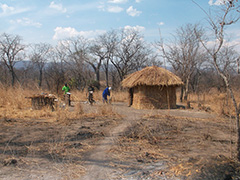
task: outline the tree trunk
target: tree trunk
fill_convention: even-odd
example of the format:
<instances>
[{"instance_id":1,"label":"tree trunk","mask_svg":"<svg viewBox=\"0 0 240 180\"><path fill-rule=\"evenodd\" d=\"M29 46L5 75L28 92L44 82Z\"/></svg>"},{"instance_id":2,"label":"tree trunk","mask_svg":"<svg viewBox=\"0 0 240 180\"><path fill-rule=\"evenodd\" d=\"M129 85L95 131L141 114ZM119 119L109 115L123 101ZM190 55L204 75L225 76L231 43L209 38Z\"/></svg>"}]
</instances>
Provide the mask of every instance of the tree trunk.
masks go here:
<instances>
[{"instance_id":1,"label":"tree trunk","mask_svg":"<svg viewBox=\"0 0 240 180\"><path fill-rule=\"evenodd\" d=\"M15 82L16 80L20 82L16 74L15 73L13 68L10 69L10 70L12 78L12 88L15 84Z\"/></svg>"},{"instance_id":2,"label":"tree trunk","mask_svg":"<svg viewBox=\"0 0 240 180\"><path fill-rule=\"evenodd\" d=\"M107 60L107 64L105 66L105 72L106 84L107 88L109 85L109 72L108 68L109 64L109 60Z\"/></svg>"},{"instance_id":3,"label":"tree trunk","mask_svg":"<svg viewBox=\"0 0 240 180\"><path fill-rule=\"evenodd\" d=\"M185 84L185 90L184 99L186 102L188 98L189 88L189 80L188 78Z\"/></svg>"},{"instance_id":4,"label":"tree trunk","mask_svg":"<svg viewBox=\"0 0 240 180\"><path fill-rule=\"evenodd\" d=\"M183 102L183 97L184 87L182 85L181 89L180 98L180 102Z\"/></svg>"},{"instance_id":5,"label":"tree trunk","mask_svg":"<svg viewBox=\"0 0 240 180\"><path fill-rule=\"evenodd\" d=\"M223 79L225 83L227 91L229 91L231 96L231 100L232 99L235 111L236 127L237 125L236 129L237 127L237 158L239 162L240 160L240 128L239 124L240 126L239 121L239 110L234 94L232 89L229 83L229 81L227 77L219 71L218 72ZM219 70L218 68L217 70Z\"/></svg>"},{"instance_id":6,"label":"tree trunk","mask_svg":"<svg viewBox=\"0 0 240 180\"><path fill-rule=\"evenodd\" d=\"M42 85L42 73L43 75L42 70L41 68L39 71L39 87L43 86Z\"/></svg>"},{"instance_id":7,"label":"tree trunk","mask_svg":"<svg viewBox=\"0 0 240 180\"><path fill-rule=\"evenodd\" d=\"M239 110L236 117L237 125L237 154L238 152L237 157L238 161L240 161L240 131L239 116Z\"/></svg>"},{"instance_id":8,"label":"tree trunk","mask_svg":"<svg viewBox=\"0 0 240 180\"><path fill-rule=\"evenodd\" d=\"M97 68L95 72L96 76L96 79L95 79L97 83L97 87L96 87L99 91L100 87L100 70L98 69Z\"/></svg>"},{"instance_id":9,"label":"tree trunk","mask_svg":"<svg viewBox=\"0 0 240 180\"><path fill-rule=\"evenodd\" d=\"M11 70L12 80L12 88L15 84L15 76L13 70Z\"/></svg>"},{"instance_id":10,"label":"tree trunk","mask_svg":"<svg viewBox=\"0 0 240 180\"><path fill-rule=\"evenodd\" d=\"M109 80L108 71L107 69L105 73L106 77L106 85L108 88L109 84Z\"/></svg>"},{"instance_id":11,"label":"tree trunk","mask_svg":"<svg viewBox=\"0 0 240 180\"><path fill-rule=\"evenodd\" d=\"M236 127L237 125L236 129L237 127L237 158L239 162L240 160L240 131L239 116L239 110L235 97L231 88L232 87L228 87L228 91L229 91L234 105L235 111Z\"/></svg>"}]
</instances>

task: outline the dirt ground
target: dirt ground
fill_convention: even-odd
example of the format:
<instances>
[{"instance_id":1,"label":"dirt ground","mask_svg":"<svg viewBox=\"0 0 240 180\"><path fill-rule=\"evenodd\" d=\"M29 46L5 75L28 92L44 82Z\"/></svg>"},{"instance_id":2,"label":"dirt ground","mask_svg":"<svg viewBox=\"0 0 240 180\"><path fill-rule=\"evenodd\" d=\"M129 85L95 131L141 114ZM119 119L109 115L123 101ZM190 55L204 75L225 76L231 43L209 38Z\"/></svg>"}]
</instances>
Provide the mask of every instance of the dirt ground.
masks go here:
<instances>
[{"instance_id":1,"label":"dirt ground","mask_svg":"<svg viewBox=\"0 0 240 180\"><path fill-rule=\"evenodd\" d=\"M110 105L106 105L106 109L115 113L99 116L91 115L99 111L99 107L103 108L100 102L91 106L87 104L81 103L85 115L80 118L60 120L56 119L0 119L0 179L10 180L17 179L21 180L34 179L53 179L60 180L65 179L96 180L129 179L133 180L142 179L161 179L165 180L188 179L240 179L240 165L234 161L236 143L236 132L234 119L226 119L218 117L214 114L192 109L154 110L137 110L129 107L124 103L115 102ZM74 105L66 111L75 111L76 106Z\"/></svg>"}]
</instances>

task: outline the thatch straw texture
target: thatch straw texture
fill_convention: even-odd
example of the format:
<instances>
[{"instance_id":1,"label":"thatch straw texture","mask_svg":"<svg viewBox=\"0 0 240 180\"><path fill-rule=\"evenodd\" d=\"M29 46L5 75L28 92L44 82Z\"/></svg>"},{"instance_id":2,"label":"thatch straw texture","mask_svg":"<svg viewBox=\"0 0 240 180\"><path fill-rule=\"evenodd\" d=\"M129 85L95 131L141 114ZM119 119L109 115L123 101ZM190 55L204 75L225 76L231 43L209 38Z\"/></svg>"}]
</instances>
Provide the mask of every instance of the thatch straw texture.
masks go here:
<instances>
[{"instance_id":1,"label":"thatch straw texture","mask_svg":"<svg viewBox=\"0 0 240 180\"><path fill-rule=\"evenodd\" d=\"M138 109L172 109L176 108L176 87L174 86L166 87L168 86L136 86L138 87L134 87L134 95L132 107Z\"/></svg>"},{"instance_id":2,"label":"thatch straw texture","mask_svg":"<svg viewBox=\"0 0 240 180\"><path fill-rule=\"evenodd\" d=\"M147 67L141 70L131 74L125 79L122 82L122 86L124 87L131 88L137 86L145 85L150 86L178 86L183 85L183 83L180 78L171 72L163 68L158 67L154 66L150 66L152 67Z\"/></svg>"}]
</instances>

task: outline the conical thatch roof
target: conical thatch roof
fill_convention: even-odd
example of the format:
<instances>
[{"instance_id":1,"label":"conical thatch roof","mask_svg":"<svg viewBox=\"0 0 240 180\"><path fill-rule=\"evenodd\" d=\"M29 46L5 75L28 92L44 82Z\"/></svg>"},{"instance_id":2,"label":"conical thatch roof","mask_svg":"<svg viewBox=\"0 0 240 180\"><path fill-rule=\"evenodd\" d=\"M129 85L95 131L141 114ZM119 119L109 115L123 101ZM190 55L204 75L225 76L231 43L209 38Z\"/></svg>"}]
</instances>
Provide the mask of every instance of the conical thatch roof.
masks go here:
<instances>
[{"instance_id":1,"label":"conical thatch roof","mask_svg":"<svg viewBox=\"0 0 240 180\"><path fill-rule=\"evenodd\" d=\"M125 87L129 88L141 85L154 86L178 86L183 85L183 83L180 78L171 72L163 68L158 67L154 66L150 66L152 67L147 67L139 71L135 72L131 74L126 78L122 81L122 86Z\"/></svg>"}]
</instances>

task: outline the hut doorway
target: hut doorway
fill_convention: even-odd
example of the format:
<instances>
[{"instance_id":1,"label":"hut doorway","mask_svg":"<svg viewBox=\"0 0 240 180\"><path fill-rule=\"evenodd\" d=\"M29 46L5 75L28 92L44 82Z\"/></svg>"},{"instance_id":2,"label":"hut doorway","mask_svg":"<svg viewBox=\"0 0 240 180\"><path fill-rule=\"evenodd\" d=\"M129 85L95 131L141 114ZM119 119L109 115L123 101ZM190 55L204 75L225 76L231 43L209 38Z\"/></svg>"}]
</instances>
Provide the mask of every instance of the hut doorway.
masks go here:
<instances>
[{"instance_id":1,"label":"hut doorway","mask_svg":"<svg viewBox=\"0 0 240 180\"><path fill-rule=\"evenodd\" d=\"M129 104L128 105L129 107L132 106L133 102L134 89L133 88L129 88Z\"/></svg>"}]
</instances>

